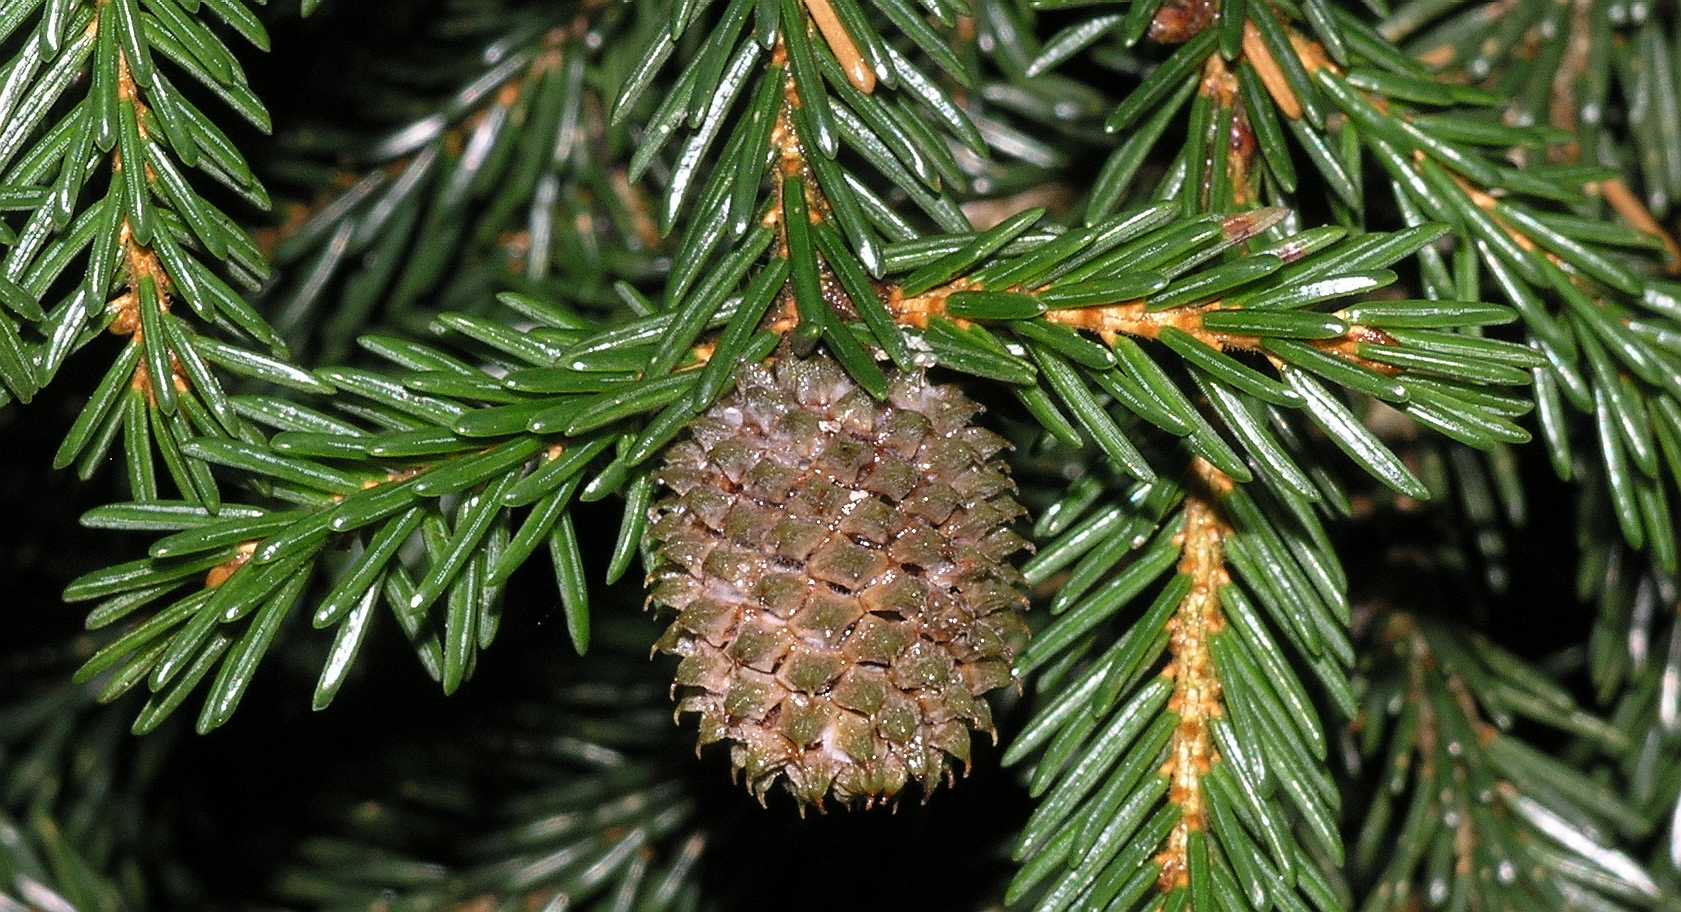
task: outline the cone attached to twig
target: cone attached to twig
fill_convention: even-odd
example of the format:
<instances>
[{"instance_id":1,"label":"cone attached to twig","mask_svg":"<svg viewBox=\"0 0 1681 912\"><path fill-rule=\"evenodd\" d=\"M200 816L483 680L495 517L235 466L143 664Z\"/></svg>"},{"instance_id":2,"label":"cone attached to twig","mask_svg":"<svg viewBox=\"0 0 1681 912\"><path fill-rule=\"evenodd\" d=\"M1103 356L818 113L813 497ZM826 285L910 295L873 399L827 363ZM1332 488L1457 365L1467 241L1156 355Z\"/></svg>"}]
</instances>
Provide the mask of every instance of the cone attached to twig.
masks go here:
<instances>
[{"instance_id":1,"label":"cone attached to twig","mask_svg":"<svg viewBox=\"0 0 1681 912\"><path fill-rule=\"evenodd\" d=\"M779 781L803 804L821 806L829 796L845 804L891 799L912 778L930 790L970 755L970 732L994 730L984 694L1011 682L1011 663L1027 637L1020 574L1009 561L1027 543L1009 528L1022 515L997 435L970 423L982 409L954 386L931 385L919 372L896 376L886 403L876 402L830 359L819 356L742 367L736 390L693 424L688 438L670 448L659 479L668 493L656 504L650 533L655 546L650 601L676 616L656 648L681 657L674 686L680 711L700 714L700 745L728 740L733 764L760 800Z\"/></svg>"}]
</instances>

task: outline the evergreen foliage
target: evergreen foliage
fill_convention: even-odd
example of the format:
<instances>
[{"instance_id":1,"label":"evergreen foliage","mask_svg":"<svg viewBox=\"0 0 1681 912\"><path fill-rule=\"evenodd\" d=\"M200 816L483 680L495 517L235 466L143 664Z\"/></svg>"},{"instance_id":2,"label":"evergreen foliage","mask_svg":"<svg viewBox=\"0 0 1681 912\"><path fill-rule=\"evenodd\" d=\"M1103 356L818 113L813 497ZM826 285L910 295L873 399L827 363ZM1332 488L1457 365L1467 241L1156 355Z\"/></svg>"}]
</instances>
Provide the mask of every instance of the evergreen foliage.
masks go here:
<instances>
[{"instance_id":1,"label":"evergreen foliage","mask_svg":"<svg viewBox=\"0 0 1681 912\"><path fill-rule=\"evenodd\" d=\"M1055 0L299 0L0 0L0 421L63 435L50 459L104 501L80 513L76 570L59 581L84 630L53 625L54 601L13 600L23 638L0 649L0 908L659 909L760 908L787 883L819 909L881 881L874 905L1164 912L1681 909L1681 546L1673 504L1681 471L1681 19L1671 7L1614 0ZM326 738L336 724L362 732L358 775L298 785L232 868L191 848L224 809L227 763L205 754L275 737ZM900 825L941 836L911 873L847 868L856 851ZM725 739L761 811L690 750L671 710L699 712L702 745ZM786 819L828 798L907 807L868 830ZM19 534L74 519L26 483L7 494ZM918 684L913 668L857 624L904 630L937 668ZM821 840L835 895L779 866ZM782 620L809 596L851 619L834 631ZM905 768L926 787L971 768L977 780L908 807ZM1016 584L1029 591L1031 640L1017 644ZM637 605L676 609L666 638ZM924 614L890 596L932 591ZM759 584L800 581L785 604Z\"/></svg>"}]
</instances>

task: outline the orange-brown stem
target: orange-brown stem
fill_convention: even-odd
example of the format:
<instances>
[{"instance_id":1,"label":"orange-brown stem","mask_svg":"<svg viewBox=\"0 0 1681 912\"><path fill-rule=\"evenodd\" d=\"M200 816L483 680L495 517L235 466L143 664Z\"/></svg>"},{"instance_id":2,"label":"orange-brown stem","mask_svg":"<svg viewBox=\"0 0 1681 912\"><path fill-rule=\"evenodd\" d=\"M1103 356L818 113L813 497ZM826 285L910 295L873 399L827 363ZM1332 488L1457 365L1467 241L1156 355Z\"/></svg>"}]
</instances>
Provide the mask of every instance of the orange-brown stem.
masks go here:
<instances>
[{"instance_id":1,"label":"orange-brown stem","mask_svg":"<svg viewBox=\"0 0 1681 912\"><path fill-rule=\"evenodd\" d=\"M1189 885L1188 847L1191 835L1207 828L1209 816L1202 782L1220 758L1212 740L1211 722L1224 716L1222 688L1213 657L1212 637L1224 629L1226 623L1219 604L1219 591L1231 582L1223 556L1224 541L1232 531L1221 515L1216 502L1234 484L1230 478L1200 458L1193 461L1191 492L1186 501L1179 572L1191 581L1191 589L1168 623L1170 662L1164 673L1175 685L1167 707L1179 718L1169 742L1168 759L1161 772L1169 781L1168 800L1180 809L1180 817L1156 861L1161 871L1159 885L1163 892L1173 892Z\"/></svg>"},{"instance_id":2,"label":"orange-brown stem","mask_svg":"<svg viewBox=\"0 0 1681 912\"><path fill-rule=\"evenodd\" d=\"M118 239L127 280L127 289L106 305L113 314L108 329L115 334L130 336L132 344L142 344L142 317L140 311L140 290L146 279L150 279L155 290L159 309L166 314L171 308L173 283L155 251L135 239L132 224L126 218L119 227ZM149 109L133 76L125 53L119 51L116 62L116 85L119 101L133 107L142 142L148 139L147 114ZM130 381L132 388L142 391L150 401L156 402L158 382L170 382L179 393L188 390L187 378L178 359L171 353L171 378L154 378L144 359L137 365ZM113 152L112 169L120 174L133 165L122 158L121 151ZM149 184L156 180L156 174L150 165L143 164L138 178Z\"/></svg>"},{"instance_id":3,"label":"orange-brown stem","mask_svg":"<svg viewBox=\"0 0 1681 912\"><path fill-rule=\"evenodd\" d=\"M1261 350L1260 337L1210 330L1204 324L1204 315L1226 308L1220 299L1198 305L1151 311L1141 299L1100 306L1051 310L1043 317L1049 322L1093 333L1111 344L1121 336L1156 339L1166 327L1178 329L1221 352ZM961 326L967 323L962 319L946 317L946 304L952 293L976 288L969 280L959 279L924 294L906 297L896 285L888 290L886 305L901 325L924 329L935 317L944 317ZM1399 369L1363 358L1357 353L1360 344L1395 345L1395 339L1377 328L1353 325L1343 337L1308 342L1316 349L1392 377Z\"/></svg>"}]
</instances>

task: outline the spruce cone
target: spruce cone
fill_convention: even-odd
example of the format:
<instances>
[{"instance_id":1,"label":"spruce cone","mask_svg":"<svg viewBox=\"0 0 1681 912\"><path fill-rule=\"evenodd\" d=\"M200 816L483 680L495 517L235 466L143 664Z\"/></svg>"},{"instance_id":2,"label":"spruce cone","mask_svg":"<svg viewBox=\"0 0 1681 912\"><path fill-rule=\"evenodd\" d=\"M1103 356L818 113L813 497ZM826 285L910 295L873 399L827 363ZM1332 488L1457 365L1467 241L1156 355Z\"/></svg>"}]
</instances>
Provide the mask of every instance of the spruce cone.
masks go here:
<instances>
[{"instance_id":1,"label":"spruce cone","mask_svg":"<svg viewBox=\"0 0 1681 912\"><path fill-rule=\"evenodd\" d=\"M953 386L931 386L920 373L896 376L886 405L873 400L825 356L741 368L737 390L692 425L690 438L671 447L659 479L670 493L654 506L650 535L656 546L650 602L677 615L655 648L681 657L673 689L682 691L677 711L700 713L700 745L729 739L733 764L759 799L780 779L801 804L822 805L827 795L847 804L890 799L913 777L929 791L949 772L947 755L969 764L969 729L993 733L990 710L982 694L1010 683L1012 660L1026 639L1020 574L1007 560L1027 543L1008 528L1023 513L1006 466L994 456L1007 445L1000 436L968 424L982 409Z\"/></svg>"}]
</instances>

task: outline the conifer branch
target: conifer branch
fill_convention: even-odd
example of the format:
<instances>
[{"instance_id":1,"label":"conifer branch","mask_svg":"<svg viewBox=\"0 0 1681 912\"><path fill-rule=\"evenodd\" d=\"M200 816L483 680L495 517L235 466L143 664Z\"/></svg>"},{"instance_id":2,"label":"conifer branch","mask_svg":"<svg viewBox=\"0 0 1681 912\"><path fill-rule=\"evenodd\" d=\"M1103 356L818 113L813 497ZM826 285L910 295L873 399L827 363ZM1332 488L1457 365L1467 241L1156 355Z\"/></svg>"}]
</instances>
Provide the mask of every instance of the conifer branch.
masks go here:
<instances>
[{"instance_id":1,"label":"conifer branch","mask_svg":"<svg viewBox=\"0 0 1681 912\"><path fill-rule=\"evenodd\" d=\"M1286 194L1297 181L1279 130L1262 126L1281 117L1334 193L1338 204L1355 213L1367 208L1351 162L1368 153L1389 173L1398 208L1408 225L1439 219L1455 228L1450 250L1461 259L1450 276L1443 250L1429 244L1416 250L1427 294L1439 299L1479 298L1484 274L1522 317L1529 346L1547 362L1536 374L1541 430L1556 467L1567 477L1574 450L1594 446L1608 470L1612 505L1630 545L1647 547L1648 529L1658 530L1652 553L1673 567L1668 500L1681 478L1670 477L1649 442L1675 433L1659 415L1677 409L1674 354L1657 341L1678 311L1674 284L1658 274L1669 265L1650 255L1669 250L1665 234L1617 188L1612 171L1556 166L1527 155L1514 168L1483 149L1549 145L1558 134L1477 128L1464 108L1498 104L1495 93L1437 82L1420 64L1382 50L1381 40L1351 16L1248 7L1241 31L1232 23L1206 23L1113 112L1106 126L1119 130L1151 116L1148 127L1114 154L1111 165L1137 160L1134 144L1154 142L1155 130L1185 99L1172 85L1225 52L1239 59L1249 124L1256 124L1269 179ZM1627 222L1610 227L1553 210L1560 205L1586 204L1608 193ZM1419 422L1469 443L1443 407L1406 398L1394 401ZM1566 407L1595 416L1591 421L1570 421ZM1202 164L1185 159L1186 174L1198 174ZM1193 129L1206 117L1192 104ZM1242 40L1215 47L1233 34ZM1331 151L1340 142L1344 161Z\"/></svg>"},{"instance_id":2,"label":"conifer branch","mask_svg":"<svg viewBox=\"0 0 1681 912\"><path fill-rule=\"evenodd\" d=\"M1310 901L1322 908L1337 908L1335 894L1318 866L1342 853L1331 819L1334 805L1317 714L1273 637L1279 630L1347 712L1353 705L1343 669L1353 654L1336 622L1338 592L1314 590L1307 577L1326 569L1306 552L1285 553L1291 519L1277 515L1269 502L1198 459L1172 522L1155 520L1179 491L1168 486L1133 502L1111 542L1150 541L1096 590L1089 566L1112 567L1122 557L1101 540L1076 550L1052 541L1026 567L1030 583L1078 559L1063 588L1073 594L1017 663L1024 673L1055 659L1066 677L1006 753L1006 764L1039 754L1028 788L1041 799L1015 848L1022 868L1007 892L1011 903L1032 897L1036 909L1153 908L1153 895L1192 906ZM1134 624L1108 620L1176 563L1178 568Z\"/></svg>"},{"instance_id":3,"label":"conifer branch","mask_svg":"<svg viewBox=\"0 0 1681 912\"><path fill-rule=\"evenodd\" d=\"M1355 859L1377 879L1364 908L1375 911L1407 908L1421 897L1478 893L1498 902L1562 907L1609 902L1643 908L1671 907L1643 866L1608 844L1616 832L1626 836L1645 827L1640 814L1587 775L1523 743L1510 732L1512 710L1545 722L1585 723L1584 714L1522 662L1482 643L1471 643L1449 625L1396 613L1383 622L1388 658L1399 665L1376 677L1370 707L1389 706L1393 721L1369 713L1360 720L1366 755L1374 760L1383 749L1375 807L1368 810Z\"/></svg>"},{"instance_id":4,"label":"conifer branch","mask_svg":"<svg viewBox=\"0 0 1681 912\"><path fill-rule=\"evenodd\" d=\"M1189 442L1225 473L1250 477L1250 469L1147 354L1110 342L1131 359L1093 363L1093 352L1115 357L1081 338L1038 335L1021 325L1039 312L996 312L982 291L951 292L945 300L950 321L905 305L905 289L951 286L943 271L968 268L966 288L985 289L991 275L1076 275L1040 296L1117 295L1116 280L1093 268L1068 272L1076 253L1089 264L1128 263L1124 233L1103 225L1104 247L1077 246L1053 237L979 261L967 251L1024 230L1032 218L1018 218L988 234L951 239L893 270L885 298L833 240L824 197L807 188L804 148L787 141L775 222L786 249L748 282L741 300L724 309L725 285L700 286L715 311L696 322L680 310L593 331L563 308L519 295L506 303L544 325L519 338L466 314L443 314L438 325L459 340L461 356L486 345L497 352L481 368L439 349L374 337L366 345L409 373L391 377L352 368L324 370L349 421L248 396L242 410L279 431L265 444L191 440L184 449L197 458L270 478L293 507L223 516L188 510L148 527L176 531L133 570L94 573L67 589L68 599L109 598L178 576L175 568L205 560L206 588L169 609L175 623L202 617L169 636L168 652L140 650L150 638L124 639L88 664L85 676L123 665L158 669L151 685L159 689L185 671L184 659L221 641L206 638L218 614L244 624L244 606L268 598L300 599L288 576L307 579L337 539L360 539L367 550L316 603L316 623L339 626L348 648L357 644L373 602L385 600L446 692L459 688L475 651L489 644L494 628L468 639L475 622L465 606L495 604L502 584L550 535L558 559L576 552L568 505L624 492L628 500L611 573L625 573L641 540L648 459L731 387L734 364L763 358L811 325L849 369L883 380L865 344L900 345L909 364L935 363L1008 381L1030 414L1052 416L1061 400L1103 449L1143 478L1150 463L1118 433L1098 394ZM1214 417L1238 433L1264 473L1300 496L1321 496L1270 433L1253 425L1243 395L1297 408L1324 389L1295 370L1299 361L1336 383L1413 382L1411 372L1391 373L1371 343L1354 350L1372 365L1346 377L1325 364L1343 360L1291 339L1298 324L1351 333L1340 318L1289 314L1253 329L1284 383L1266 378L1207 345L1195 383L1218 398ZM1153 246L1193 228L1192 243L1223 249L1238 239L1221 226L1263 224L1246 216L1176 223L1160 208L1121 217L1136 245ZM1335 419L1333 440L1391 484L1424 495L1404 466L1353 419L1311 409ZM587 582L564 559L560 571L567 621L580 651L588 642ZM256 665L224 678L199 724L207 729L227 720ZM1222 273L1213 268L1169 282L1146 275L1160 294L1188 287L1189 312L1211 322L1197 307ZM647 339L633 364L656 365L641 375L588 365L628 340ZM416 534L431 543L423 560L392 576L400 542ZM1242 293L1247 304L1271 315L1261 301L1300 293L1299 286L1266 282ZM1479 306L1442 311L1443 322L1509 320L1502 310ZM1370 272L1308 288L1333 297L1371 287ZM1520 380L1480 369L1448 352L1436 356L1477 382ZM1258 275L1282 277L1283 256L1260 254ZM326 706L342 677L325 675L315 703ZM1359 304L1347 313L1392 319L1393 309ZM260 625L248 628L254 658L268 648ZM438 498L467 492L470 496L446 514ZM897 323L922 324L912 349ZM988 340L988 324L1009 332L1010 345ZM1154 396L1181 403L1165 411L1147 406ZM1314 265L1314 259L1290 253L1291 269ZM1302 243L1287 237L1278 251L1298 251ZM750 260L730 268L743 281ZM274 604L277 617L295 606Z\"/></svg>"},{"instance_id":5,"label":"conifer branch","mask_svg":"<svg viewBox=\"0 0 1681 912\"><path fill-rule=\"evenodd\" d=\"M135 3L59 3L8 19L7 30L32 22L12 62L0 132L5 187L33 197L23 229L11 235L3 266L7 301L26 327L0 316L0 381L23 402L52 380L68 357L107 329L130 340L76 421L54 461L61 468L77 462L84 477L100 465L120 430L131 489L138 499L158 496L154 462L160 458L181 496L213 505L220 500L206 467L179 452L185 439L202 435L233 437L245 431L213 369L236 373L284 369L274 359L286 355L280 339L226 281L254 287L267 277L267 266L249 235L190 183L182 168L193 168L256 208L268 206L268 196L234 145L172 81L175 75L190 75L259 129L268 129L268 114L248 88L237 58L200 18L212 10L181 11L173 5L141 15ZM232 0L212 7L218 18L261 49L268 43L263 26ZM200 335L174 305L184 300L197 320L240 342L234 346ZM88 94L73 104L60 103L70 84L88 75ZM86 250L86 276L71 282L63 274Z\"/></svg>"},{"instance_id":6,"label":"conifer branch","mask_svg":"<svg viewBox=\"0 0 1681 912\"><path fill-rule=\"evenodd\" d=\"M108 912L145 907L156 884L166 879L189 880L167 822L160 815L159 761L174 740L163 736L138 749L124 740L125 711L96 705L96 691L67 681L68 663L75 647L53 646L24 661L14 652L0 662L8 686L0 707L0 827L0 903L23 909L67 909Z\"/></svg>"},{"instance_id":7,"label":"conifer branch","mask_svg":"<svg viewBox=\"0 0 1681 912\"><path fill-rule=\"evenodd\" d=\"M409 102L416 115L371 134L361 127L348 138L333 120L319 125L319 137L292 153L281 168L302 177L281 223L261 234L284 277L264 293L264 302L284 332L325 362L347 359L371 320L405 331L421 330L440 308L481 312L490 292L509 289L553 295L564 288L566 298L589 307L623 307L615 279L639 284L661 269L662 239L643 189L633 184L619 153L629 142L626 131L609 127L599 89L585 74L628 29L623 14L592 3L515 14L491 30L474 20L437 22L435 44L403 54L450 54L466 28L484 47L484 62L440 93L427 86ZM616 263L603 263L602 250L620 251Z\"/></svg>"},{"instance_id":8,"label":"conifer branch","mask_svg":"<svg viewBox=\"0 0 1681 912\"><path fill-rule=\"evenodd\" d=\"M179 68L261 126L265 113L200 10L260 36L238 2L45 2L0 84L0 206L24 222L0 228L0 386L26 399L76 350L108 330L128 339L59 455L90 473L123 435L133 500L88 512L85 525L158 535L141 560L92 571L66 588L99 633L75 680L104 702L135 694L134 732L153 731L198 695L201 733L228 722L260 670L301 639L294 614L331 630L312 703L323 709L349 684L378 615L391 619L440 688L456 694L496 646L512 575L545 549L573 649L623 646L591 608L591 583L685 554L648 530L659 462L719 425L740 366L832 357L847 373L848 415L890 413L894 376L933 370L986 396L993 428L963 438L992 456L1009 438L1039 547L1021 573L1049 610L1030 646L986 651L906 755L925 773L970 760L967 729L991 730L984 691L1015 678L1028 684L1030 719L1006 747L1036 805L1016 838L1009 901L1045 909L1350 909L1345 869L1371 912L1442 901L1527 908L1668 909L1669 875L1636 862L1680 793L1674 688L1673 573L1681 559L1671 508L1681 471L1681 251L1663 221L1681 192L1672 43L1653 17L1611 22L1606 4L1410 1L1381 21L1324 0L1148 3L1091 11L1069 1L816 0L473 6L416 46L427 52L490 49L445 90L398 88L405 123L349 156L308 147L276 167L307 203L265 238L288 275L260 297L287 332L344 364L301 370L231 283L264 284L263 249L172 170L192 165L257 207L267 198L237 151L167 80ZM508 788L485 799L565 809L500 817L463 853L336 821L339 855L302 851L278 891L298 904L368 904L396 889L415 904L702 901L693 863L721 824L690 801L640 688L602 689L596 673L508 728ZM1523 513L1514 453L1533 427L1580 494L1581 596L1600 602L1586 647L1539 671L1461 624L1380 612L1371 643L1351 639L1349 590L1374 572L1350 546L1389 518L1434 516L1471 527L1424 542L1386 528L1383 544L1474 564L1498 587ZM1383 767L1353 865L1343 865L1343 798L1363 789L1332 774L1342 718ZM829 732L766 712L738 762L758 790ZM809 776L800 796L891 794L906 774L882 764L846 782ZM677 680L721 699L702 738L722 738L752 695L708 687L691 662ZM594 548L582 504L620 499L617 534ZM1580 669L1615 720L1584 712L1557 681ZM463 821L401 797L379 802L416 828ZM1101 145L1109 157L1070 218L1083 153ZM1605 119L1606 84L1660 113ZM1529 720L1557 728L1560 760L1522 742ZM395 858L409 884L341 876ZM776 686L826 700L822 663L803 662L814 681ZM523 778L532 771L588 789L562 798ZM85 71L94 85L66 114L58 97ZM1103 116L1112 71L1136 88ZM990 468L963 483L1014 489L1009 472ZM429 773L468 781L477 757ZM182 496L165 501L154 451ZM228 396L213 370L255 384ZM107 195L76 212L83 183ZM999 527L985 548L1022 544ZM52 844L55 810L33 835Z\"/></svg>"}]
</instances>

